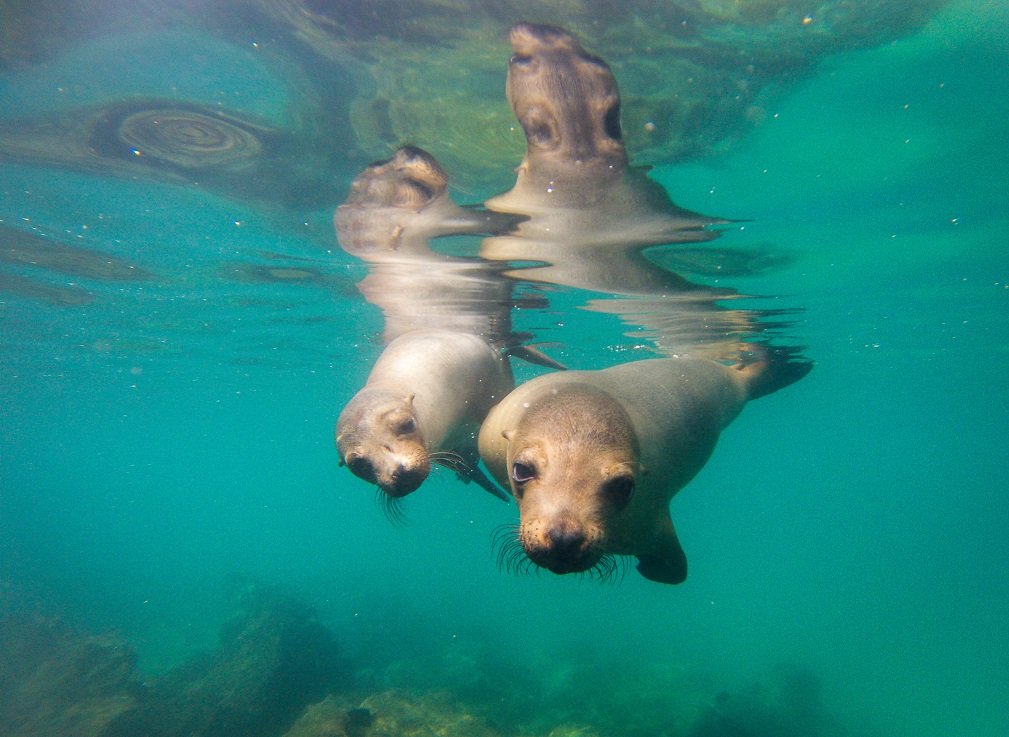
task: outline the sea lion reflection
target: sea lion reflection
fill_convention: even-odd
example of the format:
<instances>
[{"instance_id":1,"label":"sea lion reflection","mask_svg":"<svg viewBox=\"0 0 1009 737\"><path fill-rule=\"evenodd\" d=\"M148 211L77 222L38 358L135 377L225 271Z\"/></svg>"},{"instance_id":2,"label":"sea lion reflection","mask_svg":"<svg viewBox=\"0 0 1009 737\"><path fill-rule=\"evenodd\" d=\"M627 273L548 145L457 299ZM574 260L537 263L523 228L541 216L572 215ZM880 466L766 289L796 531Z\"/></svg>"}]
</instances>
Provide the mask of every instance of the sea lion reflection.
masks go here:
<instances>
[{"instance_id":1,"label":"sea lion reflection","mask_svg":"<svg viewBox=\"0 0 1009 737\"><path fill-rule=\"evenodd\" d=\"M628 324L651 331L647 334L668 353L702 352L710 357L733 358L743 337L763 330L750 312L729 310L721 303L739 296L735 291L696 284L646 258L645 249L663 245L701 243L717 238L720 233L710 227L728 221L684 210L674 204L663 188L642 170L629 167L619 121L620 99L616 81L605 61L586 52L574 37L560 28L522 23L511 29L512 54L508 69L507 98L526 135L527 149L512 189L488 200L484 206L495 212L525 216L510 231L484 239L479 254L488 260L507 263L534 262L506 272L515 279L556 284L610 296L587 304L589 310L616 313Z\"/></svg>"}]
</instances>

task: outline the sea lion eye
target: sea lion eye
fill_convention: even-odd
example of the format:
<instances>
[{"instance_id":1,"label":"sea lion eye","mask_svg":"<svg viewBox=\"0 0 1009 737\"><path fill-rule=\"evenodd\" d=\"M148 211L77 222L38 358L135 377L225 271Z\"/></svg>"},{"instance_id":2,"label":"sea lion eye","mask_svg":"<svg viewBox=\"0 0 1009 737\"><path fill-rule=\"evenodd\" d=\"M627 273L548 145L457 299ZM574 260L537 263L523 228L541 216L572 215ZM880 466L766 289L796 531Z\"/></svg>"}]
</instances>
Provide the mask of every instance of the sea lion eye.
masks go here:
<instances>
[{"instance_id":1,"label":"sea lion eye","mask_svg":"<svg viewBox=\"0 0 1009 737\"><path fill-rule=\"evenodd\" d=\"M513 463L512 470L512 480L518 484L522 484L532 480L535 476L535 468L528 464L518 461Z\"/></svg>"},{"instance_id":2,"label":"sea lion eye","mask_svg":"<svg viewBox=\"0 0 1009 737\"><path fill-rule=\"evenodd\" d=\"M635 488L635 481L633 477L629 476L617 476L604 483L603 490L607 498L616 506L621 507L627 504L632 496Z\"/></svg>"},{"instance_id":3,"label":"sea lion eye","mask_svg":"<svg viewBox=\"0 0 1009 737\"><path fill-rule=\"evenodd\" d=\"M416 423L413 417L406 417L396 423L394 430L397 435L406 435L415 432L416 428Z\"/></svg>"},{"instance_id":4,"label":"sea lion eye","mask_svg":"<svg viewBox=\"0 0 1009 737\"><path fill-rule=\"evenodd\" d=\"M511 56L509 60L509 64L514 65L524 66L530 64L532 61L532 57L528 55L515 53Z\"/></svg>"},{"instance_id":5,"label":"sea lion eye","mask_svg":"<svg viewBox=\"0 0 1009 737\"><path fill-rule=\"evenodd\" d=\"M346 464L353 474L364 480L371 482L375 482L375 473L374 468L369 459L356 453L352 453L347 456Z\"/></svg>"}]
</instances>

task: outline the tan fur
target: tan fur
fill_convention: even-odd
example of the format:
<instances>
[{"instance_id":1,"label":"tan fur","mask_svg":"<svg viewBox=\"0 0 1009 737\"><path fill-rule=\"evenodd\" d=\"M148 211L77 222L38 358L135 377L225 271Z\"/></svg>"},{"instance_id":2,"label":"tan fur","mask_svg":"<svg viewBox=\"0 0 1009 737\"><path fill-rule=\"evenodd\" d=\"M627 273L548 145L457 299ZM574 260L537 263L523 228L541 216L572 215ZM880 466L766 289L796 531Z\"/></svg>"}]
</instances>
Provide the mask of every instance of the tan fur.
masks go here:
<instances>
[{"instance_id":1,"label":"tan fur","mask_svg":"<svg viewBox=\"0 0 1009 737\"><path fill-rule=\"evenodd\" d=\"M471 478L477 473L475 433L490 407L510 390L513 380L506 360L479 336L443 330L416 330L400 336L386 347L370 374L366 384L345 407L337 423L336 441L341 460L357 475L373 483L392 496L402 496L415 490L428 476L432 456Z\"/></svg>"},{"instance_id":2,"label":"tan fur","mask_svg":"<svg viewBox=\"0 0 1009 737\"><path fill-rule=\"evenodd\" d=\"M633 555L639 557L639 570L650 579L676 584L686 577L686 561L675 534L667 506L673 495L693 478L710 456L721 430L733 420L748 399L748 387L758 371L745 372L704 359L673 358L638 361L599 371L571 371L541 376L518 387L490 412L481 429L479 443L484 462L498 481L512 490L520 510L519 542L533 561L559 573L591 570L605 555ZM515 463L532 470L532 477L522 484L515 480ZM633 481L634 488L628 499L622 498L620 479Z\"/></svg>"}]
</instances>

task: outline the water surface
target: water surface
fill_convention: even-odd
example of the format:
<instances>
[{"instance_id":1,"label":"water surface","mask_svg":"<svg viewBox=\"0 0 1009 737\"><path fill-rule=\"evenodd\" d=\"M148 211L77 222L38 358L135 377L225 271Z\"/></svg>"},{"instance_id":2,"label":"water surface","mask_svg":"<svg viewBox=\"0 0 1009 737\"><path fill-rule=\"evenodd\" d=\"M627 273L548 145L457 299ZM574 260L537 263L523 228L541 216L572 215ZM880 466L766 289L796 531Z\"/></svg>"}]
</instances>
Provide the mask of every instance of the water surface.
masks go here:
<instances>
[{"instance_id":1,"label":"water surface","mask_svg":"<svg viewBox=\"0 0 1009 737\"><path fill-rule=\"evenodd\" d=\"M804 310L787 334L817 366L807 379L746 409L724 434L710 463L671 506L692 570L683 586L659 586L632 573L613 586L548 574L517 576L496 569L491 536L516 510L440 471L403 504L409 524L390 525L369 488L336 465L332 425L380 352L381 314L354 289L367 269L336 244L330 218L368 152L313 155L330 129L293 123L320 106L338 104L347 79L335 79L328 99L289 99L300 71L262 58L221 35L190 28L131 27L83 38L3 69L0 114L5 121L127 110L138 99L182 99L204 112L226 99L256 124L277 166L256 162L243 176L199 176L169 164L130 169L129 156L76 147L67 128L31 154L7 155L0 173L0 585L6 613L38 610L91 632L117 629L138 652L141 671L156 675L215 645L219 626L234 612L236 588L280 584L315 608L351 662L358 689L445 687L495 719L501 734L546 734L560 723L594 724L601 734L682 734L717 696L778 688L783 673L805 673L818 691L816 734L1005 735L1009 710L1009 601L1004 429L1009 400L1003 369L1009 353L1009 129L1006 9L996 2L952 4L910 35L823 57L816 67L761 94L753 122L704 152L651 171L681 207L742 220L726 229L718 246L775 254L774 268L703 279ZM549 305L514 317L568 365L594 369L649 353L612 318L576 309L586 295L558 289ZM458 201L479 202L497 186L457 169ZM501 86L508 50L500 43ZM518 364L522 380L539 370Z\"/></svg>"}]
</instances>

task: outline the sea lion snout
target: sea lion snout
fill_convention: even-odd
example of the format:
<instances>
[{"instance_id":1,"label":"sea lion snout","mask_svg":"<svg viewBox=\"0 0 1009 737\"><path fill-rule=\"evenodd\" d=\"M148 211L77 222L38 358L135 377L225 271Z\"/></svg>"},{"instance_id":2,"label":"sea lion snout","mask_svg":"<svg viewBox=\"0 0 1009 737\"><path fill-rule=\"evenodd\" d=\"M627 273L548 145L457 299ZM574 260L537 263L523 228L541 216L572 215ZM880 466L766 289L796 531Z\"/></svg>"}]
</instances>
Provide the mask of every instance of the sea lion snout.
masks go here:
<instances>
[{"instance_id":1,"label":"sea lion snout","mask_svg":"<svg viewBox=\"0 0 1009 737\"><path fill-rule=\"evenodd\" d=\"M429 467L420 468L407 466L403 464L399 464L392 470L390 483L381 486L390 496L399 497L404 496L416 490L427 477Z\"/></svg>"},{"instance_id":2,"label":"sea lion snout","mask_svg":"<svg viewBox=\"0 0 1009 737\"><path fill-rule=\"evenodd\" d=\"M544 24L535 24L527 22L519 22L512 27L509 32L509 40L512 45L513 53L520 59L538 53L558 52L576 54L592 61L605 64L601 58L589 54L583 49L577 39L567 31L561 27ZM516 61L514 55L511 61Z\"/></svg>"},{"instance_id":3,"label":"sea lion snout","mask_svg":"<svg viewBox=\"0 0 1009 737\"><path fill-rule=\"evenodd\" d=\"M402 497L416 490L429 475L430 463L425 454L413 453L408 457L397 453L387 446L379 450L373 450L370 456L363 451L349 451L345 457L345 464L352 473L363 480L378 485L385 493L395 497Z\"/></svg>"},{"instance_id":4,"label":"sea lion snout","mask_svg":"<svg viewBox=\"0 0 1009 737\"><path fill-rule=\"evenodd\" d=\"M374 454L378 464L361 452L354 451L347 454L345 464L354 475L370 483L374 483L392 496L403 496L417 489L426 478L429 471L429 464L421 462L417 459L400 459L393 454L383 458L378 454ZM391 449L386 452L391 454Z\"/></svg>"},{"instance_id":5,"label":"sea lion snout","mask_svg":"<svg viewBox=\"0 0 1009 737\"><path fill-rule=\"evenodd\" d=\"M525 530L519 537L528 557L536 564L558 574L581 572L591 569L599 561L601 554L593 543L593 538L577 520L569 519L563 519L550 522L535 529Z\"/></svg>"}]
</instances>

